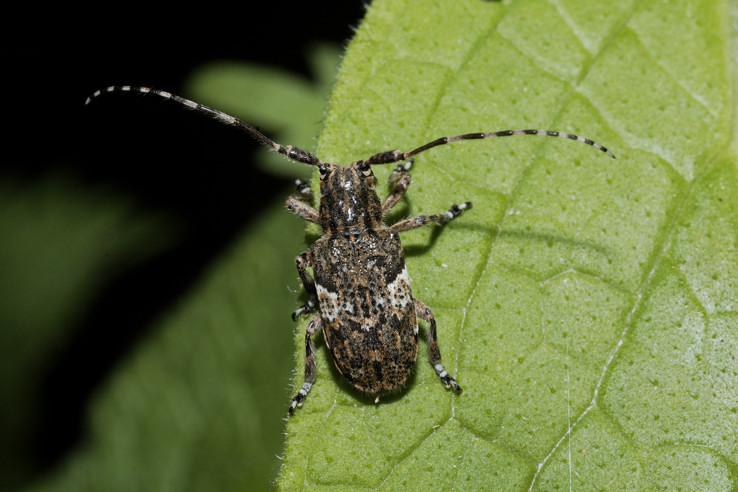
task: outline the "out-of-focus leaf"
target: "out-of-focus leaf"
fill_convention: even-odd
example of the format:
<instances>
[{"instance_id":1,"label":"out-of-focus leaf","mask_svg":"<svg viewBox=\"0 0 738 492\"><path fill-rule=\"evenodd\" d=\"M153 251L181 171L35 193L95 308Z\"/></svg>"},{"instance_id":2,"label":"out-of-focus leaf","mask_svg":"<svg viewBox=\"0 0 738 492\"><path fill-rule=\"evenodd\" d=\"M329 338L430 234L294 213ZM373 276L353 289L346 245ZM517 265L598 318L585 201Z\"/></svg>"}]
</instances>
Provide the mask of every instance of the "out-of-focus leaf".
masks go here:
<instances>
[{"instance_id":1,"label":"out-of-focus leaf","mask_svg":"<svg viewBox=\"0 0 738 492\"><path fill-rule=\"evenodd\" d=\"M278 468L283 422L288 403L292 323L289 315L296 305L291 291L298 283L292 258L300 252L302 223L277 205L252 225L176 309L159 322L131 357L122 363L114 377L100 390L90 409L89 440L33 490L63 491L138 490L165 491L198 490L240 491L269 489Z\"/></svg>"},{"instance_id":2,"label":"out-of-focus leaf","mask_svg":"<svg viewBox=\"0 0 738 492\"><path fill-rule=\"evenodd\" d=\"M315 139L320 127L328 94L332 86L339 59L338 48L328 45L316 45L309 53L315 76L315 81L299 78L292 74L270 67L227 61L212 62L196 70L190 78L185 92L193 99L241 118L257 126L271 138L284 145L292 145L308 150L315 149ZM300 176L305 179L310 176L311 168L294 164L276 153L266 153L255 160L263 170L291 177Z\"/></svg>"},{"instance_id":3,"label":"out-of-focus leaf","mask_svg":"<svg viewBox=\"0 0 738 492\"><path fill-rule=\"evenodd\" d=\"M28 464L33 451L31 442L41 411L39 397L41 382L49 365L63 349L83 315L90 309L97 291L118 274L169 247L178 234L177 224L168 217L146 215L126 197L105 187L91 188L67 176L52 174L32 182L9 174L0 178L0 366L0 418L2 438L2 485L23 482L35 470Z\"/></svg>"}]
</instances>

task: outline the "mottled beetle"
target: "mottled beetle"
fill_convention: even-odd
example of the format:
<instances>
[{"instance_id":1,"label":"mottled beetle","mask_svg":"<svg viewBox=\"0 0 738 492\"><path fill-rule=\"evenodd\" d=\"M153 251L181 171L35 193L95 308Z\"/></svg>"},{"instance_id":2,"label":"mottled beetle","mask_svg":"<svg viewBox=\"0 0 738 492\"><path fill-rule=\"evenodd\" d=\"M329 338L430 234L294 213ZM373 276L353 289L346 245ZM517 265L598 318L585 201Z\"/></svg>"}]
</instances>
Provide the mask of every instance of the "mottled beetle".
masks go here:
<instances>
[{"instance_id":1,"label":"mottled beetle","mask_svg":"<svg viewBox=\"0 0 738 492\"><path fill-rule=\"evenodd\" d=\"M396 150L382 152L347 166L321 162L315 155L296 147L277 144L248 123L219 111L167 92L145 87L111 86L90 96L85 103L105 92L124 91L156 94L243 130L257 140L293 160L318 167L321 195L318 211L309 204L313 199L311 189L301 181L297 181L298 195L289 196L285 205L302 219L322 226L322 235L308 250L297 257L296 264L300 278L309 296L308 301L293 313L293 320L318 308L305 330L305 381L288 408L291 415L303 403L315 380L316 371L312 335L321 329L337 370L357 389L376 398L401 388L413 370L417 356L418 317L429 323L428 340L430 361L444 386L462 391L455 380L443 367L437 339L435 318L430 309L412 296L399 233L431 223L444 225L472 206L470 202L454 205L444 213L406 218L390 226L383 225L383 218L403 197L411 182L408 171L414 156L431 148L455 141L517 135L540 135L567 138L591 145L613 157L610 151L591 140L567 133L544 130L513 130L466 134L436 139L408 152ZM390 176L392 190L382 203L376 192L377 181L370 166L401 162Z\"/></svg>"}]
</instances>

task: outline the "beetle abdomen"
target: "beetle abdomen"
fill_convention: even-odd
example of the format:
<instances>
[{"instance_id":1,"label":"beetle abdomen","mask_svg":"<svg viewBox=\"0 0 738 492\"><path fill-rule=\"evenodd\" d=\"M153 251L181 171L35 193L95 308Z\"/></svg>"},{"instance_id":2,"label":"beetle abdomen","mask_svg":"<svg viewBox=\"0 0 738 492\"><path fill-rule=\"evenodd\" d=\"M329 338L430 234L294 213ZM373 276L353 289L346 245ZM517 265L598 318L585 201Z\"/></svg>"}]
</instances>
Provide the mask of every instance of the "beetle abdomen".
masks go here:
<instances>
[{"instance_id":1,"label":"beetle abdomen","mask_svg":"<svg viewBox=\"0 0 738 492\"><path fill-rule=\"evenodd\" d=\"M382 326L363 328L353 321L340 325L334 324L324 327L324 334L338 371L359 390L373 395L392 391L404 384L413 369L417 356L417 338L414 332L415 310L401 319L395 317Z\"/></svg>"},{"instance_id":2,"label":"beetle abdomen","mask_svg":"<svg viewBox=\"0 0 738 492\"><path fill-rule=\"evenodd\" d=\"M320 258L314 257L314 275L323 323L323 333L338 371L359 390L371 394L390 392L403 384L413 369L417 356L417 319L407 271L398 235L389 228L367 231L360 234L322 238L315 245L331 253Z\"/></svg>"}]
</instances>

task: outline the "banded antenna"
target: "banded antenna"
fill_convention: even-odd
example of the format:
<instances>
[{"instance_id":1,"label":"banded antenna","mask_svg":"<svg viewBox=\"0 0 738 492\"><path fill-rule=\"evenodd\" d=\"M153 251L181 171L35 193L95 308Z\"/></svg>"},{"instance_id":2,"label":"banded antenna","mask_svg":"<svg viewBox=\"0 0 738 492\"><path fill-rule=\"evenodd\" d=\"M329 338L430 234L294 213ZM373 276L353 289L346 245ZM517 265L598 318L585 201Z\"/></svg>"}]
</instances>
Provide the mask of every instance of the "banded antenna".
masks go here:
<instances>
[{"instance_id":1,"label":"banded antenna","mask_svg":"<svg viewBox=\"0 0 738 492\"><path fill-rule=\"evenodd\" d=\"M319 166L323 163L314 155L297 147L280 145L269 138L254 127L240 119L204 105L166 91L147 87L122 85L123 86L110 86L104 89L96 91L87 98L85 106L103 93L120 92L131 92L143 94L151 93L163 98L173 101L189 109L202 113L228 125L234 126L242 130L263 144L295 161L311 165ZM529 129L522 130L508 130L489 132L470 133L453 136L442 137L431 141L413 150L406 152L395 150L378 153L360 162L366 165L389 164L409 159L432 148L457 141L493 138L517 135L537 135L562 138L573 140L592 146L608 155L614 159L615 155L608 149L592 140L569 133L549 130Z\"/></svg>"}]
</instances>

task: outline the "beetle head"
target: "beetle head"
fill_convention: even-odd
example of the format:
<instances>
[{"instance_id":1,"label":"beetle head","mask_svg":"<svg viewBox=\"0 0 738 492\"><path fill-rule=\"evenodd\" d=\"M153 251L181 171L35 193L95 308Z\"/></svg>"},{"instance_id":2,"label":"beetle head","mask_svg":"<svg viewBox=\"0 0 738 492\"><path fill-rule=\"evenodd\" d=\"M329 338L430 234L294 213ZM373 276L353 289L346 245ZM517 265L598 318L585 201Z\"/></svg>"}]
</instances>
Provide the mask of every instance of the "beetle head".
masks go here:
<instances>
[{"instance_id":1,"label":"beetle head","mask_svg":"<svg viewBox=\"0 0 738 492\"><path fill-rule=\"evenodd\" d=\"M319 213L321 226L325 232L344 233L357 233L369 229L376 229L381 226L382 210L381 202L376 192L377 181L372 171L371 166L364 161L358 161L348 166L344 166L321 162L319 166L321 196Z\"/></svg>"}]
</instances>

